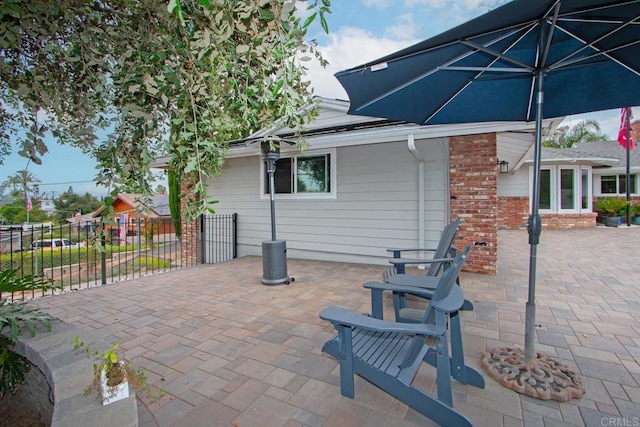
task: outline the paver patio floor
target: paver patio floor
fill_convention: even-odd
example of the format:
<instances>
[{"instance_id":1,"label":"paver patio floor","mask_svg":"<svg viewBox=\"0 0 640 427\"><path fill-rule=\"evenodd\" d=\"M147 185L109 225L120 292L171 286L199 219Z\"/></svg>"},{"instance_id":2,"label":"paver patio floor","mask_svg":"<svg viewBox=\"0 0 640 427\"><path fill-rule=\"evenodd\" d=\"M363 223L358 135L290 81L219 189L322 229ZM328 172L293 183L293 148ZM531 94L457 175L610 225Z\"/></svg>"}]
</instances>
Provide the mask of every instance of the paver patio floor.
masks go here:
<instances>
[{"instance_id":1,"label":"paver patio floor","mask_svg":"<svg viewBox=\"0 0 640 427\"><path fill-rule=\"evenodd\" d=\"M378 280L386 267L289 259L287 268L296 281L290 285L261 286L262 262L260 257L246 257L222 264L200 266L35 301L61 320L85 327L107 342L117 343L136 367L145 367L152 394L138 392L139 426L422 426L434 423L358 377L354 400L340 396L337 362L321 353L322 344L335 333L331 325L317 317L320 309L334 304L370 313L370 295L360 284L369 280ZM537 349L581 372L587 393L583 398L562 403L534 399L506 389L485 374L485 390L454 383L454 405L478 426L640 425L640 271L638 251L640 228L598 228L583 230L543 231L538 252L537 310ZM486 348L523 345L529 254L527 231L500 231L498 276L463 273L461 280L466 297L475 303L475 311L462 313L466 362L480 369L480 356ZM426 365L416 379L423 388L432 391L433 371ZM384 308L389 311L392 301L387 297Z\"/></svg>"}]
</instances>

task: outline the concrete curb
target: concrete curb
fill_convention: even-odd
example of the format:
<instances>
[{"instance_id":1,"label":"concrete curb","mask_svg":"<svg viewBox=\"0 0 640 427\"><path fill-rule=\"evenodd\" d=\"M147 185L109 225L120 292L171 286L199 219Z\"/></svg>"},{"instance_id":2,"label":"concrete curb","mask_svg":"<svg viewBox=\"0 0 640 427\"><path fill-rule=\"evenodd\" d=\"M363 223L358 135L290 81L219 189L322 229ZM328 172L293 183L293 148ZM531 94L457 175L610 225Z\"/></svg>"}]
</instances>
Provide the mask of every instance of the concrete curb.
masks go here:
<instances>
[{"instance_id":1,"label":"concrete curb","mask_svg":"<svg viewBox=\"0 0 640 427\"><path fill-rule=\"evenodd\" d=\"M51 388L54 405L51 427L103 427L111 426L134 427L138 426L137 402L133 390L128 398L103 406L98 392L84 395L85 389L92 383L94 375L93 366L94 361L83 351L74 349L73 339L77 337L94 351L102 352L112 347L83 329L64 322L53 321L51 333L39 326L34 337L24 328L14 349L17 353L25 357L43 372Z\"/></svg>"}]
</instances>

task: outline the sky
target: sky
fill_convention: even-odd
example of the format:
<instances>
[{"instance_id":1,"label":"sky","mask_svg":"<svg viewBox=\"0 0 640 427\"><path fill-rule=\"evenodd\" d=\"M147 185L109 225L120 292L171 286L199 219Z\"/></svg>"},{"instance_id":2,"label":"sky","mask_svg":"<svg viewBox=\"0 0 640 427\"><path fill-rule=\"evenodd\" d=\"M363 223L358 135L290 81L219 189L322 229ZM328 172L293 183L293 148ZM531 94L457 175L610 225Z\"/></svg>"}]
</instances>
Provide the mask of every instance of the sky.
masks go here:
<instances>
[{"instance_id":1,"label":"sky","mask_svg":"<svg viewBox=\"0 0 640 427\"><path fill-rule=\"evenodd\" d=\"M314 88L315 95L330 98L347 99L347 95L333 75L338 71L352 67L393 52L440 33L488 11L504 1L488 0L333 0L332 13L327 16L330 34L326 36L319 26L314 27L310 35L318 40L320 50L330 63L325 69L313 63L307 75ZM107 194L107 189L96 187L93 181L96 174L96 161L73 147L60 145L47 140L49 152L43 157L43 165L37 165L14 153L0 167L0 183L17 171L26 168L41 180L40 189L47 197L55 197L71 186L76 194L88 192L98 197ZM610 110L584 115L567 117L563 125L573 125L584 119L593 119L599 121L602 131L612 139L616 139L619 123L619 110Z\"/></svg>"}]
</instances>

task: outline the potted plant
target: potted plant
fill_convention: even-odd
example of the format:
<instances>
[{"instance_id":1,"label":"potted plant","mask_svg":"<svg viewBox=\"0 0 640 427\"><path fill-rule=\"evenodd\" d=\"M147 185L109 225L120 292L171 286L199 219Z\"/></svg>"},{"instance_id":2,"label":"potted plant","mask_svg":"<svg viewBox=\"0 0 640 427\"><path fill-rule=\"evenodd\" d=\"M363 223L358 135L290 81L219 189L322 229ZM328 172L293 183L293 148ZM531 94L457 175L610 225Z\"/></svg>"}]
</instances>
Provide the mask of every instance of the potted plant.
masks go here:
<instances>
[{"instance_id":1,"label":"potted plant","mask_svg":"<svg viewBox=\"0 0 640 427\"><path fill-rule=\"evenodd\" d=\"M94 363L94 381L85 391L86 396L94 390L98 390L101 394L103 406L129 397L129 386L136 390L145 384L146 380L143 369L134 370L130 362L126 361L120 359L116 351L119 345L117 342L112 347L101 354L97 351L91 352L88 345L84 351L88 354L96 358L96 363ZM74 348L79 349L85 347L84 342L80 341L78 337L74 337Z\"/></svg>"},{"instance_id":2,"label":"potted plant","mask_svg":"<svg viewBox=\"0 0 640 427\"><path fill-rule=\"evenodd\" d=\"M635 225L640 225L640 204L632 204L631 207L631 223Z\"/></svg>"},{"instance_id":3,"label":"potted plant","mask_svg":"<svg viewBox=\"0 0 640 427\"><path fill-rule=\"evenodd\" d=\"M596 208L601 215L605 226L617 227L622 223L624 214L626 214L626 208L629 202L627 200L620 198L610 197L598 200L594 203Z\"/></svg>"}]
</instances>

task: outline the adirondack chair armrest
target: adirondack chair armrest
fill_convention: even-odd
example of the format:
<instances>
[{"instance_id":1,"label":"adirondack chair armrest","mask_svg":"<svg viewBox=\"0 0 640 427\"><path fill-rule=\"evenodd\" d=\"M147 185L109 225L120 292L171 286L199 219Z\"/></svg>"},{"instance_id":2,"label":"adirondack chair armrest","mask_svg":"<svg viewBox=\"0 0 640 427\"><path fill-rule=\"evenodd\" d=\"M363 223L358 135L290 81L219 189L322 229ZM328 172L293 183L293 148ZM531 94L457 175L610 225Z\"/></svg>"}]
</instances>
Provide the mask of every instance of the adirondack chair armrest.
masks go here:
<instances>
[{"instance_id":1,"label":"adirondack chair armrest","mask_svg":"<svg viewBox=\"0 0 640 427\"><path fill-rule=\"evenodd\" d=\"M396 258L400 258L402 252L434 252L438 249L434 248L387 248L386 251L388 252L392 252L395 259Z\"/></svg>"},{"instance_id":2,"label":"adirondack chair armrest","mask_svg":"<svg viewBox=\"0 0 640 427\"><path fill-rule=\"evenodd\" d=\"M365 282L362 287L373 290L380 291L398 292L407 293L429 299L433 296L433 289L428 289L417 287L405 285L400 285L391 283L383 282Z\"/></svg>"},{"instance_id":3,"label":"adirondack chair armrest","mask_svg":"<svg viewBox=\"0 0 640 427\"><path fill-rule=\"evenodd\" d=\"M462 290L459 285L454 285L450 292L446 297L441 300L436 302L432 302L434 308L438 311L448 313L453 313L461 309L465 302L465 298Z\"/></svg>"},{"instance_id":4,"label":"adirondack chair armrest","mask_svg":"<svg viewBox=\"0 0 640 427\"><path fill-rule=\"evenodd\" d=\"M451 258L429 259L418 259L398 258L394 258L387 261L395 266L401 265L416 264L429 264L433 263L442 262L448 263L452 262L455 258Z\"/></svg>"},{"instance_id":5,"label":"adirondack chair armrest","mask_svg":"<svg viewBox=\"0 0 640 427\"><path fill-rule=\"evenodd\" d=\"M422 335L429 336L442 336L446 331L446 327L439 327L433 324L423 324L401 323L393 322L372 318L341 307L332 306L323 309L320 313L320 318L335 324L353 327L357 327L368 330L382 332L391 332Z\"/></svg>"}]
</instances>

